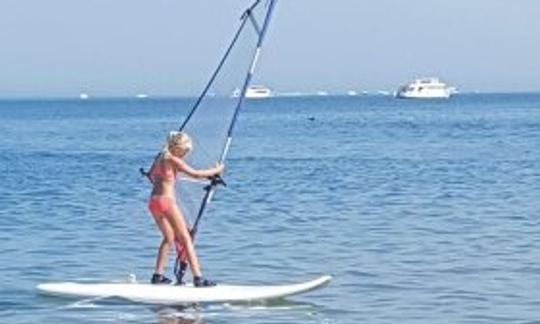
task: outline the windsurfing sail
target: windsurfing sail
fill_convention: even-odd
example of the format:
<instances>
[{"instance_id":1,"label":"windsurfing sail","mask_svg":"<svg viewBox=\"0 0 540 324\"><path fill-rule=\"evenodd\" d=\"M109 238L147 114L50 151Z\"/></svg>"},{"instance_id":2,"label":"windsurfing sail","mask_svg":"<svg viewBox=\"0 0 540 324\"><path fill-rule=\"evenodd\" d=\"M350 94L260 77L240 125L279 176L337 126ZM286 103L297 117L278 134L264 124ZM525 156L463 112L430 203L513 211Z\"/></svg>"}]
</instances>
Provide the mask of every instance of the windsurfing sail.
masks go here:
<instances>
[{"instance_id":1,"label":"windsurfing sail","mask_svg":"<svg viewBox=\"0 0 540 324\"><path fill-rule=\"evenodd\" d=\"M186 158L188 163L197 168L207 168L225 160L229 151L235 126L239 112L245 99L245 95L253 77L261 52L262 46L277 0L256 0L241 14L238 27L212 75L198 98L193 105L179 129L191 136L194 146L192 151ZM215 177L204 181L180 181L178 185L180 206L185 216L191 224L191 234L194 239L200 222L218 186L226 184L221 177ZM175 272L180 281L187 266L182 245L177 241L178 261Z\"/></svg>"}]
</instances>

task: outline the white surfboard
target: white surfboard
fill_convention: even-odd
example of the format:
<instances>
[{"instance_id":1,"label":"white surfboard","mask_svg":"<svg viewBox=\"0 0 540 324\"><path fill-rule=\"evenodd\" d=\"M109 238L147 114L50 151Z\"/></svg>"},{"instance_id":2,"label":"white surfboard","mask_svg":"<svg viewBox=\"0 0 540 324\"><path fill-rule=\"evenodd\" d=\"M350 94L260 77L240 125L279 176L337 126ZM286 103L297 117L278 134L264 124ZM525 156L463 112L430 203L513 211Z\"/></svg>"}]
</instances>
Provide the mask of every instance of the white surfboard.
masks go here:
<instances>
[{"instance_id":1,"label":"white surfboard","mask_svg":"<svg viewBox=\"0 0 540 324\"><path fill-rule=\"evenodd\" d=\"M158 285L134 283L75 283L71 282L49 283L40 284L36 287L42 294L74 298L99 298L116 297L134 302L154 304L211 303L249 301L256 300L275 299L307 292L323 286L331 280L331 276L323 276L314 280L297 284L279 285L231 285L221 284L211 287L194 287L190 285L181 286L171 285Z\"/></svg>"}]
</instances>

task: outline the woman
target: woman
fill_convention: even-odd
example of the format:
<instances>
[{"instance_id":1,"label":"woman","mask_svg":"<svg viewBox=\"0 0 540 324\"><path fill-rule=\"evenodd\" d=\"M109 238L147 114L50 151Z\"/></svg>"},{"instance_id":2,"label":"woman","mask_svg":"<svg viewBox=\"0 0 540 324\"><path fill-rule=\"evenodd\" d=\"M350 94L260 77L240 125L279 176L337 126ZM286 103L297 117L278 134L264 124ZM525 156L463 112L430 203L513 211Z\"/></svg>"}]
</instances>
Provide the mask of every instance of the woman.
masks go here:
<instances>
[{"instance_id":1,"label":"woman","mask_svg":"<svg viewBox=\"0 0 540 324\"><path fill-rule=\"evenodd\" d=\"M175 182L177 173L181 172L193 178L206 178L221 174L224 168L224 164L219 164L212 168L205 170L196 170L189 166L183 159L192 149L192 142L189 136L183 132L171 132L167 138L167 143L154 162L149 172L149 177L153 185L153 189L149 201L148 207L159 229L163 235L163 240L158 251L155 272L150 281L154 284L167 284L172 282L167 278L163 274L170 246L174 245L175 237L183 244L194 280L194 285L198 287L215 285L215 283L202 277L200 266L186 222L176 202L175 195Z\"/></svg>"}]
</instances>

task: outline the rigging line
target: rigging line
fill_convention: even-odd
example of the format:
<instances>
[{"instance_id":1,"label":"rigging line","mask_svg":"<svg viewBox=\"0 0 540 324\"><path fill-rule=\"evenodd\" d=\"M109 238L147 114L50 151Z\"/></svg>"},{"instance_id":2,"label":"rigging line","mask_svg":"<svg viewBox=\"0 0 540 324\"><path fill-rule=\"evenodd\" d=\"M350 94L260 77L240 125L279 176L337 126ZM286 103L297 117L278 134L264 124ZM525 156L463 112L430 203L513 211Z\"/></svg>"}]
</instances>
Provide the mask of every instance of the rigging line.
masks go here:
<instances>
[{"instance_id":1,"label":"rigging line","mask_svg":"<svg viewBox=\"0 0 540 324\"><path fill-rule=\"evenodd\" d=\"M244 16L248 14L252 11L260 4L262 0L256 0L255 3L252 4L249 8L245 10L242 16L242 20L244 17ZM272 1L274 0L269 0Z\"/></svg>"},{"instance_id":2,"label":"rigging line","mask_svg":"<svg viewBox=\"0 0 540 324\"><path fill-rule=\"evenodd\" d=\"M243 17L241 24L238 29L230 44L221 60L216 69L212 75L209 81L193 106L190 112L180 127L178 131L182 131L186 126L189 121L195 112L206 95L209 89L213 83L217 76L221 70L229 55L237 41L246 23L247 19Z\"/></svg>"},{"instance_id":3,"label":"rigging line","mask_svg":"<svg viewBox=\"0 0 540 324\"><path fill-rule=\"evenodd\" d=\"M247 15L249 16L251 22L257 33L259 35L261 34L261 30L258 24L258 23L251 13Z\"/></svg>"}]
</instances>

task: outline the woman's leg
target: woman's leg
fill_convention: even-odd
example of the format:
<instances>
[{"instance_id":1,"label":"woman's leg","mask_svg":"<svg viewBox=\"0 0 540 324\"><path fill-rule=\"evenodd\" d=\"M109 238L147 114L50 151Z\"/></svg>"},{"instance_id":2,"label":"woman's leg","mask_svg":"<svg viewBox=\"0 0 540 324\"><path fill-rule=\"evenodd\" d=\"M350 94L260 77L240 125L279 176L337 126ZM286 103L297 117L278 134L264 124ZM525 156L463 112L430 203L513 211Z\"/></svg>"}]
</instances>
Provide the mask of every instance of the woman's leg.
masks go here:
<instances>
[{"instance_id":1,"label":"woman's leg","mask_svg":"<svg viewBox=\"0 0 540 324\"><path fill-rule=\"evenodd\" d=\"M164 269L166 264L170 247L174 242L174 238L175 238L173 229L167 217L163 216L154 217L157 225L163 235L163 239L159 248L156 262L155 273L161 275L164 273Z\"/></svg>"},{"instance_id":2,"label":"woman's leg","mask_svg":"<svg viewBox=\"0 0 540 324\"><path fill-rule=\"evenodd\" d=\"M174 203L172 207L166 215L168 220L172 226L177 238L182 242L185 252L187 256L187 260L190 266L192 273L194 277L201 277L201 272L199 263L193 244L193 242L182 213L178 207Z\"/></svg>"}]
</instances>

